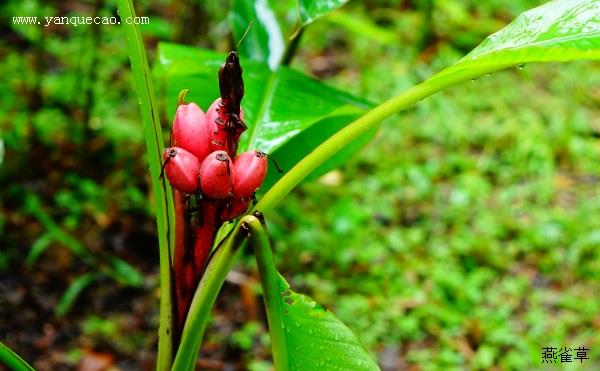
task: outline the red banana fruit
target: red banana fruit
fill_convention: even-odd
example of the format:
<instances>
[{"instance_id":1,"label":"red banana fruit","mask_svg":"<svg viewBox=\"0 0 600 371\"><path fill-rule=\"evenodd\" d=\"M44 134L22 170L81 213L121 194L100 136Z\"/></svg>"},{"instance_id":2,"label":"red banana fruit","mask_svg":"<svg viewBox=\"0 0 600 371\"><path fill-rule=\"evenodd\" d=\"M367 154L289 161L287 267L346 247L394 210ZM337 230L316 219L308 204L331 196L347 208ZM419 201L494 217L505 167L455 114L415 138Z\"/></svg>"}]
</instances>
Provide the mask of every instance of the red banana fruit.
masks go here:
<instances>
[{"instance_id":1,"label":"red banana fruit","mask_svg":"<svg viewBox=\"0 0 600 371\"><path fill-rule=\"evenodd\" d=\"M230 158L227 152L219 150L213 152L206 157L202 163L200 171L200 189L204 197L216 200L222 200L232 196L234 169Z\"/></svg>"},{"instance_id":2,"label":"red banana fruit","mask_svg":"<svg viewBox=\"0 0 600 371\"><path fill-rule=\"evenodd\" d=\"M266 154L258 151L248 151L236 157L233 164L234 170L233 194L236 198L247 199L251 197L261 186L265 178L268 164Z\"/></svg>"},{"instance_id":3,"label":"red banana fruit","mask_svg":"<svg viewBox=\"0 0 600 371\"><path fill-rule=\"evenodd\" d=\"M167 177L173 187L182 192L190 194L197 192L199 185L200 163L197 157L193 154L182 148L176 147L172 147L164 150L163 157L165 159L164 170Z\"/></svg>"},{"instance_id":4,"label":"red banana fruit","mask_svg":"<svg viewBox=\"0 0 600 371\"><path fill-rule=\"evenodd\" d=\"M172 130L173 140L176 145L192 153L201 161L212 151L211 146L211 133L206 114L202 110L199 106L193 103L187 104L180 104L177 109L174 120Z\"/></svg>"}]
</instances>

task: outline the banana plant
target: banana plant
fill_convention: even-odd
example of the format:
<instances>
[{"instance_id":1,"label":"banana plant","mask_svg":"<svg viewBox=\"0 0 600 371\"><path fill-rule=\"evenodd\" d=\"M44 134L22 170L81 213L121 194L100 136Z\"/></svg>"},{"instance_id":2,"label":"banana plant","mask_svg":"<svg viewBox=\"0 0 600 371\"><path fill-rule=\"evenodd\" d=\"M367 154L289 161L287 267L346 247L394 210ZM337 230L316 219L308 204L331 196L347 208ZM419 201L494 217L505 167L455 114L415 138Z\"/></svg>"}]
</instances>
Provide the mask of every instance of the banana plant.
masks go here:
<instances>
[{"instance_id":1,"label":"banana plant","mask_svg":"<svg viewBox=\"0 0 600 371\"><path fill-rule=\"evenodd\" d=\"M600 6L596 0L556 0L523 13L503 29L491 35L462 59L423 82L377 105L329 87L287 66L299 46L303 28L346 2L340 1L299 0L296 25L286 46L278 20L268 1L235 0L232 4L231 14L233 35L239 40L249 23L255 24L239 51L245 82L245 97L242 102L247 130L239 143L239 151L258 150L272 154L287 171L280 175L270 167L257 204L244 216L218 234L211 255L198 283L180 332L176 335L175 312L173 306L172 277L174 249L175 210L171 187L161 176L163 141L162 127L158 119L157 100L144 45L138 26L123 24L144 125L158 230L161 288L159 339L157 370L193 370L212 307L226 276L243 247L249 243L257 260L272 341L273 359L276 370L308 370L338 368L353 370L375 370L379 367L356 335L330 312L306 296L293 291L277 271L263 219L268 216L301 181L340 165L370 139L383 120L434 94L466 81L525 64L541 62L566 62L576 60L596 60L600 58ZM220 93L216 77L225 55L215 51L162 42L158 47L156 73L164 88L161 92L171 108L180 100L179 91L191 89L188 98L206 108ZM136 16L131 0L118 0L120 17Z\"/></svg>"}]
</instances>

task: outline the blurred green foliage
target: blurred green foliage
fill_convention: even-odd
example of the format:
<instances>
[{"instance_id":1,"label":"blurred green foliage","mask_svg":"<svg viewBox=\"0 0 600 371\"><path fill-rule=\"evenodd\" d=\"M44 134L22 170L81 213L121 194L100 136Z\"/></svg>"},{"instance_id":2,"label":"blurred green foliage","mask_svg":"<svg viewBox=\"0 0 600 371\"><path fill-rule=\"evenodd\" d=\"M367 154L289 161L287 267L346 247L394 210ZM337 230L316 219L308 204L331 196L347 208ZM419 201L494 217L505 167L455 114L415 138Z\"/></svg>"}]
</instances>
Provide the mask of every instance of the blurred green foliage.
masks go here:
<instances>
[{"instance_id":1,"label":"blurred green foliage","mask_svg":"<svg viewBox=\"0 0 600 371\"><path fill-rule=\"evenodd\" d=\"M594 292L598 292L600 232L599 154L598 85L600 78L596 64L575 63L566 65L533 65L507 72L490 75L431 98L386 123L370 146L340 171L334 171L297 191L269 224L282 270L292 275L292 285L305 290L350 325L367 345L379 351L381 364L416 365L425 370L470 369L528 369L541 364L541 347L590 345L595 366L599 363L597 315L600 303ZM450 64L506 19L534 4L530 2L511 2L512 9L465 2L435 2L432 27L435 43L424 50L412 48L419 36L420 13L408 11L387 24L386 33L395 29L403 48L388 42L374 43L370 34L364 35L338 19L359 16L375 25L390 14L368 11L363 4L352 3L330 22L318 22L306 31L300 62L304 68L314 68L320 58L329 59L325 66L338 68L322 72L333 85L378 102Z\"/></svg>"},{"instance_id":2,"label":"blurred green foliage","mask_svg":"<svg viewBox=\"0 0 600 371\"><path fill-rule=\"evenodd\" d=\"M299 187L269 220L277 261L290 283L336 313L376 355L384 369L416 367L425 370L477 369L528 369L541 365L541 347L588 346L591 350L585 368L600 368L600 300L600 175L600 122L598 116L600 76L597 63L574 63L563 65L533 65L488 76L431 98L387 121L371 144L344 167ZM121 29L113 26L41 27L12 25L9 18L16 15L116 15L113 1L65 1L7 0L0 5L4 37L0 41L0 189L0 279L7 290L41 283L22 278L37 272L69 272L41 285L60 288L50 295L54 304L70 283L93 268L59 254L60 243L41 240L50 233L26 206L25 194L36 194L41 206L62 232L79 240L94 255L121 257L151 276L158 274L152 208L149 202L142 132ZM377 103L448 66L524 10L543 3L538 0L499 1L373 0L354 2L312 23L305 32L292 65L338 88ZM231 44L226 4L214 1L141 1L137 14L151 16L150 24L142 27L151 56L159 39L227 51ZM137 347L151 347L139 332L129 334L121 317L102 313L98 304L94 310L79 309L72 321L80 321L77 332L134 359ZM19 325L18 313L31 305L42 327L49 315L44 305L0 300L1 333L12 334L7 343L27 358L44 359L23 334L27 325ZM231 339L215 331L210 341L239 349L250 368L265 369L266 330L253 321L238 327ZM25 266L25 260L35 243L52 245L32 267ZM81 341L71 334L55 344L74 354ZM293 0L277 2L277 12L285 19ZM99 288L92 286L82 303L92 303ZM135 293L152 297L152 284ZM282 28L286 38L295 27L289 23ZM242 269L253 271L249 256ZM225 291L235 301L234 291Z\"/></svg>"}]
</instances>

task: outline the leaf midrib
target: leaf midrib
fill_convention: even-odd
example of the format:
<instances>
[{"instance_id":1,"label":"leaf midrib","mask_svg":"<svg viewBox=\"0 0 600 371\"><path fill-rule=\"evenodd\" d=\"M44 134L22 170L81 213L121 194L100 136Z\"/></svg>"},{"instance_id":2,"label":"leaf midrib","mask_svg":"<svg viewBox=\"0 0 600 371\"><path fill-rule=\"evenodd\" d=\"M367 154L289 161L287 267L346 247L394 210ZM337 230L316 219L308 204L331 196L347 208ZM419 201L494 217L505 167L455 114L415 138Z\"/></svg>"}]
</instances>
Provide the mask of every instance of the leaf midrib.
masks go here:
<instances>
[{"instance_id":1,"label":"leaf midrib","mask_svg":"<svg viewBox=\"0 0 600 371\"><path fill-rule=\"evenodd\" d=\"M564 36L530 43L516 47L509 47L497 50L491 50L474 56L470 58L467 54L465 61L475 61L478 59L483 58L496 53L510 50L517 51L533 47L537 47L542 46L542 47L553 46L550 44L559 44L563 43L567 41L576 40L587 40L592 39L596 36L600 37L600 31L593 31L574 35ZM460 60L457 65L461 63Z\"/></svg>"},{"instance_id":2,"label":"leaf midrib","mask_svg":"<svg viewBox=\"0 0 600 371\"><path fill-rule=\"evenodd\" d=\"M255 144L256 133L258 129L259 123L263 121L263 117L268 105L266 100L273 96L272 95L275 86L276 74L277 70L276 70L269 73L269 78L264 92L261 97L261 102L258 110L253 124L249 133L249 140L248 145L246 149L251 150Z\"/></svg>"}]
</instances>

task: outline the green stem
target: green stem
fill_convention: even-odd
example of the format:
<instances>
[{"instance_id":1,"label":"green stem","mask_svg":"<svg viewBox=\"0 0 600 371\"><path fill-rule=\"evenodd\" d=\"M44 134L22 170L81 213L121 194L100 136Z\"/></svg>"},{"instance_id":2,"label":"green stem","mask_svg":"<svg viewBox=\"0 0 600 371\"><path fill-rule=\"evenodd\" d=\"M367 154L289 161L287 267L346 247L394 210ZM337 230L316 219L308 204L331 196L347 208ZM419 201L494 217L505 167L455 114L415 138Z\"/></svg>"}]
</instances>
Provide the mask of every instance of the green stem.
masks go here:
<instances>
[{"instance_id":1,"label":"green stem","mask_svg":"<svg viewBox=\"0 0 600 371\"><path fill-rule=\"evenodd\" d=\"M172 370L183 371L194 370L196 361L205 329L210 318L211 309L236 257L243 246L247 233L242 226L246 223L250 223L257 219L253 216L248 215L240 219L235 228L216 250L204 272L194 295L182 333L181 340L175 359Z\"/></svg>"},{"instance_id":2,"label":"green stem","mask_svg":"<svg viewBox=\"0 0 600 371\"><path fill-rule=\"evenodd\" d=\"M254 251L259 272L271 338L273 358L275 369L279 371L289 371L284 322L282 315L280 287L278 281L278 273L276 271L268 235L265 227L256 219L245 223L249 230L249 241Z\"/></svg>"},{"instance_id":3,"label":"green stem","mask_svg":"<svg viewBox=\"0 0 600 371\"><path fill-rule=\"evenodd\" d=\"M150 165L150 173L155 206L159 243L160 275L160 307L157 370L165 371L170 369L173 357L173 323L171 275L171 238L169 231L173 230L173 201L170 187L160 180L162 158L163 140L162 130L160 125L153 84L146 53L139 27L135 24L128 24L128 22L122 22L127 41L127 45L144 127L144 133ZM119 14L123 20L135 17L135 11L131 0L117 0Z\"/></svg>"},{"instance_id":4,"label":"green stem","mask_svg":"<svg viewBox=\"0 0 600 371\"><path fill-rule=\"evenodd\" d=\"M0 342L0 366L2 363L14 371L34 371L34 368L25 361L17 354L4 344Z\"/></svg>"},{"instance_id":5,"label":"green stem","mask_svg":"<svg viewBox=\"0 0 600 371\"><path fill-rule=\"evenodd\" d=\"M314 170L351 142L378 125L385 119L427 97L439 91L462 82L470 80L482 75L508 67L508 65L500 66L473 68L459 72L443 79L436 79L435 77L420 84L372 109L359 118L342 129L325 141L299 162L276 183L261 199L253 209L263 212L276 206L288 193Z\"/></svg>"},{"instance_id":6,"label":"green stem","mask_svg":"<svg viewBox=\"0 0 600 371\"><path fill-rule=\"evenodd\" d=\"M297 31L293 34L289 43L282 58L281 65L288 66L290 65L292 60L296 53L304 31L304 27L301 25L299 25Z\"/></svg>"}]
</instances>

